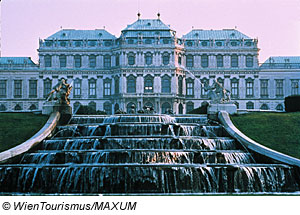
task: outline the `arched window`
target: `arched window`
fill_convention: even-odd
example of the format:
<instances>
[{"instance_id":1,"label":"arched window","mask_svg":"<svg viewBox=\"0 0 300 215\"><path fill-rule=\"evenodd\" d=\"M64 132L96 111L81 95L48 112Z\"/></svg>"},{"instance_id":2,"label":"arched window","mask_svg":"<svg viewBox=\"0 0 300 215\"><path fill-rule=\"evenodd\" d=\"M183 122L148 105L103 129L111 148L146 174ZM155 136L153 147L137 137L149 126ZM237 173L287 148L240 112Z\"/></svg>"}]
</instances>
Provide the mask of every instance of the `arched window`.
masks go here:
<instances>
[{"instance_id":1,"label":"arched window","mask_svg":"<svg viewBox=\"0 0 300 215\"><path fill-rule=\"evenodd\" d=\"M253 67L253 56L251 55L247 55L246 58L246 67Z\"/></svg>"},{"instance_id":2,"label":"arched window","mask_svg":"<svg viewBox=\"0 0 300 215\"><path fill-rule=\"evenodd\" d=\"M208 55L205 54L201 56L201 65L203 68L207 68L209 63L208 60Z\"/></svg>"},{"instance_id":3,"label":"arched window","mask_svg":"<svg viewBox=\"0 0 300 215\"><path fill-rule=\"evenodd\" d=\"M218 79L217 77L217 81L220 85L221 84L222 87L224 87L224 78L223 80L220 76Z\"/></svg>"},{"instance_id":4,"label":"arched window","mask_svg":"<svg viewBox=\"0 0 300 215\"><path fill-rule=\"evenodd\" d=\"M194 80L190 78L189 78L187 79L186 80L186 95L189 96L194 96Z\"/></svg>"},{"instance_id":5,"label":"arched window","mask_svg":"<svg viewBox=\"0 0 300 215\"><path fill-rule=\"evenodd\" d=\"M193 67L194 65L194 56L192 55L187 55L186 58L186 66L189 67Z\"/></svg>"},{"instance_id":6,"label":"arched window","mask_svg":"<svg viewBox=\"0 0 300 215\"><path fill-rule=\"evenodd\" d=\"M151 102L147 102L145 105L145 106L150 107L154 107L154 106Z\"/></svg>"},{"instance_id":7,"label":"arched window","mask_svg":"<svg viewBox=\"0 0 300 215\"><path fill-rule=\"evenodd\" d=\"M65 68L66 66L66 60L67 62L66 57L66 55L61 55L59 56L60 68Z\"/></svg>"},{"instance_id":8,"label":"arched window","mask_svg":"<svg viewBox=\"0 0 300 215\"><path fill-rule=\"evenodd\" d=\"M269 108L267 104L262 104L260 108L262 110L269 110Z\"/></svg>"},{"instance_id":9,"label":"arched window","mask_svg":"<svg viewBox=\"0 0 300 215\"><path fill-rule=\"evenodd\" d=\"M5 105L3 104L1 104L0 107L0 111L6 111L7 109Z\"/></svg>"},{"instance_id":10,"label":"arched window","mask_svg":"<svg viewBox=\"0 0 300 215\"><path fill-rule=\"evenodd\" d=\"M81 60L81 56L80 55L76 55L74 56L75 68L80 68L82 65Z\"/></svg>"},{"instance_id":11,"label":"arched window","mask_svg":"<svg viewBox=\"0 0 300 215\"><path fill-rule=\"evenodd\" d=\"M94 55L90 55L89 58L89 65L91 68L95 68L96 66L96 56Z\"/></svg>"},{"instance_id":12,"label":"arched window","mask_svg":"<svg viewBox=\"0 0 300 215\"><path fill-rule=\"evenodd\" d=\"M231 55L231 67L238 67L238 56L236 54L232 54L234 55Z\"/></svg>"},{"instance_id":13,"label":"arched window","mask_svg":"<svg viewBox=\"0 0 300 215\"><path fill-rule=\"evenodd\" d=\"M246 103L246 109L254 109L254 103L250 101Z\"/></svg>"},{"instance_id":14,"label":"arched window","mask_svg":"<svg viewBox=\"0 0 300 215\"><path fill-rule=\"evenodd\" d=\"M74 98L78 98L81 97L81 80L77 78L76 80L75 78L74 85L74 92L73 90L74 94Z\"/></svg>"},{"instance_id":15,"label":"arched window","mask_svg":"<svg viewBox=\"0 0 300 215\"><path fill-rule=\"evenodd\" d=\"M276 107L276 110L279 111L283 111L284 109L282 104L278 104Z\"/></svg>"},{"instance_id":16,"label":"arched window","mask_svg":"<svg viewBox=\"0 0 300 215\"><path fill-rule=\"evenodd\" d=\"M136 78L133 76L129 76L127 79L127 93L136 93Z\"/></svg>"},{"instance_id":17,"label":"arched window","mask_svg":"<svg viewBox=\"0 0 300 215\"><path fill-rule=\"evenodd\" d=\"M106 114L111 115L112 113L112 106L110 102L105 102L103 108L104 106L104 112L105 110Z\"/></svg>"},{"instance_id":18,"label":"arched window","mask_svg":"<svg viewBox=\"0 0 300 215\"><path fill-rule=\"evenodd\" d=\"M171 110L171 105L167 102L166 102L162 104L162 112L160 113L164 114L169 113L167 112Z\"/></svg>"},{"instance_id":19,"label":"arched window","mask_svg":"<svg viewBox=\"0 0 300 215\"><path fill-rule=\"evenodd\" d=\"M136 104L132 102L131 102L129 103L128 103L126 107L127 111L127 113L131 114L136 112Z\"/></svg>"},{"instance_id":20,"label":"arched window","mask_svg":"<svg viewBox=\"0 0 300 215\"><path fill-rule=\"evenodd\" d=\"M182 76L179 76L178 79L178 94L181 95L183 94L183 80Z\"/></svg>"},{"instance_id":21,"label":"arched window","mask_svg":"<svg viewBox=\"0 0 300 215\"><path fill-rule=\"evenodd\" d=\"M246 80L246 97L253 97L254 95L254 80L250 78L249 78L247 79Z\"/></svg>"},{"instance_id":22,"label":"arched window","mask_svg":"<svg viewBox=\"0 0 300 215\"><path fill-rule=\"evenodd\" d=\"M73 105L73 113L76 114L79 109L81 105L81 103L79 102L75 102Z\"/></svg>"},{"instance_id":23,"label":"arched window","mask_svg":"<svg viewBox=\"0 0 300 215\"><path fill-rule=\"evenodd\" d=\"M18 103L16 106L15 104L14 110L22 110L22 108Z\"/></svg>"},{"instance_id":24,"label":"arched window","mask_svg":"<svg viewBox=\"0 0 300 215\"><path fill-rule=\"evenodd\" d=\"M231 97L234 98L238 98L239 94L239 80L235 78L234 77L231 81Z\"/></svg>"},{"instance_id":25,"label":"arched window","mask_svg":"<svg viewBox=\"0 0 300 215\"><path fill-rule=\"evenodd\" d=\"M51 67L52 65L52 56L48 55L45 55L44 57L45 67Z\"/></svg>"},{"instance_id":26,"label":"arched window","mask_svg":"<svg viewBox=\"0 0 300 215\"><path fill-rule=\"evenodd\" d=\"M164 53L162 57L163 59L163 65L168 65L170 60L170 56L169 53Z\"/></svg>"},{"instance_id":27,"label":"arched window","mask_svg":"<svg viewBox=\"0 0 300 215\"><path fill-rule=\"evenodd\" d=\"M178 107L178 110L179 114L183 114L183 105L180 103Z\"/></svg>"},{"instance_id":28,"label":"arched window","mask_svg":"<svg viewBox=\"0 0 300 215\"><path fill-rule=\"evenodd\" d=\"M221 55L217 55L216 59L217 57L217 67L223 67L224 65L223 60L223 56Z\"/></svg>"},{"instance_id":29,"label":"arched window","mask_svg":"<svg viewBox=\"0 0 300 215\"><path fill-rule=\"evenodd\" d=\"M162 93L170 93L171 91L171 81L169 77L168 76L164 76L162 79Z\"/></svg>"},{"instance_id":30,"label":"arched window","mask_svg":"<svg viewBox=\"0 0 300 215\"><path fill-rule=\"evenodd\" d=\"M89 79L89 97L91 98L95 98L96 96L96 80L92 78L93 79Z\"/></svg>"},{"instance_id":31,"label":"arched window","mask_svg":"<svg viewBox=\"0 0 300 215\"><path fill-rule=\"evenodd\" d=\"M144 93L152 93L153 91L153 77L149 75L147 75L144 80Z\"/></svg>"},{"instance_id":32,"label":"arched window","mask_svg":"<svg viewBox=\"0 0 300 215\"><path fill-rule=\"evenodd\" d=\"M93 111L91 112L96 112L96 103L92 101L88 103L88 107Z\"/></svg>"},{"instance_id":33,"label":"arched window","mask_svg":"<svg viewBox=\"0 0 300 215\"><path fill-rule=\"evenodd\" d=\"M135 63L135 55L132 53L131 52L128 56L128 65L134 65Z\"/></svg>"},{"instance_id":34,"label":"arched window","mask_svg":"<svg viewBox=\"0 0 300 215\"><path fill-rule=\"evenodd\" d=\"M114 112L118 111L119 110L120 110L119 104L117 102L114 106Z\"/></svg>"},{"instance_id":35,"label":"arched window","mask_svg":"<svg viewBox=\"0 0 300 215\"><path fill-rule=\"evenodd\" d=\"M186 107L186 113L188 113L194 109L194 103L192 102L187 102Z\"/></svg>"},{"instance_id":36,"label":"arched window","mask_svg":"<svg viewBox=\"0 0 300 215\"><path fill-rule=\"evenodd\" d=\"M32 104L29 108L29 110L37 110L37 108L35 104Z\"/></svg>"},{"instance_id":37,"label":"arched window","mask_svg":"<svg viewBox=\"0 0 300 215\"><path fill-rule=\"evenodd\" d=\"M201 81L202 85L201 83L201 97L203 98L207 98L208 94L208 91L205 91L205 90L204 86L209 85L209 80L207 78L203 78Z\"/></svg>"},{"instance_id":38,"label":"arched window","mask_svg":"<svg viewBox=\"0 0 300 215\"><path fill-rule=\"evenodd\" d=\"M146 65L151 65L153 62L153 58L151 53L149 52L147 52L145 56L145 61Z\"/></svg>"},{"instance_id":39,"label":"arched window","mask_svg":"<svg viewBox=\"0 0 300 215\"><path fill-rule=\"evenodd\" d=\"M103 95L106 96L110 96L111 94L111 79L106 78L104 81L104 91Z\"/></svg>"},{"instance_id":40,"label":"arched window","mask_svg":"<svg viewBox=\"0 0 300 215\"><path fill-rule=\"evenodd\" d=\"M115 65L118 66L119 66L120 62L120 57L118 53L115 58Z\"/></svg>"},{"instance_id":41,"label":"arched window","mask_svg":"<svg viewBox=\"0 0 300 215\"><path fill-rule=\"evenodd\" d=\"M115 80L115 86L114 84L115 90L115 92L113 93L117 94L121 93L119 91L119 77L115 77L114 82Z\"/></svg>"}]
</instances>

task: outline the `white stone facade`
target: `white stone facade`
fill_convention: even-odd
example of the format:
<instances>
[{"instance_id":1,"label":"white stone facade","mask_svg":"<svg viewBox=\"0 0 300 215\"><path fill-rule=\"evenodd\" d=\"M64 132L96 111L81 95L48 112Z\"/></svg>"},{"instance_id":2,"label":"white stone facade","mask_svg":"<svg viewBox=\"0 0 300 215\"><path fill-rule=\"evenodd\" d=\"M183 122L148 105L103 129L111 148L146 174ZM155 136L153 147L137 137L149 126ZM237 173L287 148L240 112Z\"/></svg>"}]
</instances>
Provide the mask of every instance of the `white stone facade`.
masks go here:
<instances>
[{"instance_id":1,"label":"white stone facade","mask_svg":"<svg viewBox=\"0 0 300 215\"><path fill-rule=\"evenodd\" d=\"M40 109L47 94L60 78L64 78L73 85L71 97L71 103L75 112L79 104L92 106L97 110L103 110L110 114L119 109L128 111L133 103L138 111L145 105L151 105L157 113L163 113L168 109L172 109L176 113L185 113L192 109L200 106L202 102L207 101L206 93L202 88L202 83L216 79L220 82L231 92L231 96L240 109L271 109L284 110L284 97L295 94L299 94L300 58L296 57L273 57L260 66L258 60L259 49L257 45L257 40L249 37L236 30L229 29L219 30L193 30L181 38L176 37L176 32L166 25L159 19L140 19L123 29L121 36L117 38L105 30L61 30L44 40L40 40L39 53L39 64L35 64L28 58L0 58L0 111L9 110L17 110Z\"/></svg>"}]
</instances>

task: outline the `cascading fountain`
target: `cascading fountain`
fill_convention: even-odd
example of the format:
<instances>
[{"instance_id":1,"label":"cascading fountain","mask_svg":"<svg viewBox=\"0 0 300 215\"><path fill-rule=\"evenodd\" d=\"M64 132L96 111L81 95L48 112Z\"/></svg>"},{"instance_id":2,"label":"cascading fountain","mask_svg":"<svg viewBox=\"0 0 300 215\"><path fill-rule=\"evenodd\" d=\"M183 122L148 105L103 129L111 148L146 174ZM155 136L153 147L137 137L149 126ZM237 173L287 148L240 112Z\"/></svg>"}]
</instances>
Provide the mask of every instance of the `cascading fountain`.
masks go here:
<instances>
[{"instance_id":1,"label":"cascading fountain","mask_svg":"<svg viewBox=\"0 0 300 215\"><path fill-rule=\"evenodd\" d=\"M262 162L245 149L240 143L230 137L221 125L209 123L206 115L188 115L178 116L140 114L142 115L87 116L73 116L68 125L58 126L56 133L53 137L42 142L35 149L8 163L0 165L0 193L61 194L123 193L121 194L140 193L164 194L179 193L189 194L194 193L224 194L245 193L266 193L299 192L299 175L293 167L283 164Z\"/></svg>"}]
</instances>

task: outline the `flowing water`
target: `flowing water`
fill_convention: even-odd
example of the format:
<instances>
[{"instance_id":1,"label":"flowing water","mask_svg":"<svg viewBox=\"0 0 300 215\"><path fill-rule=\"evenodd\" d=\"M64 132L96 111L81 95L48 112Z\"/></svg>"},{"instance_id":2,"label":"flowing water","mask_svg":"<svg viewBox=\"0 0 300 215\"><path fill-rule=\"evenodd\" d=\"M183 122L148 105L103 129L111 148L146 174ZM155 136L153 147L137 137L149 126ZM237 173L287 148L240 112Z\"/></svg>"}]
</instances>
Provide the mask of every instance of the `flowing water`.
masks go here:
<instances>
[{"instance_id":1,"label":"flowing water","mask_svg":"<svg viewBox=\"0 0 300 215\"><path fill-rule=\"evenodd\" d=\"M39 193L43 194L74 193L88 194L95 193L128 193L150 193L154 194L195 193L258 193L299 192L299 171L285 164L264 163L259 160L254 160L252 155L239 143L230 137L221 125L209 124L206 115L185 115L172 117L167 115L116 115L114 116L73 116L68 125L58 127L53 137L42 142L39 146L12 162L0 165L0 193Z\"/></svg>"}]
</instances>

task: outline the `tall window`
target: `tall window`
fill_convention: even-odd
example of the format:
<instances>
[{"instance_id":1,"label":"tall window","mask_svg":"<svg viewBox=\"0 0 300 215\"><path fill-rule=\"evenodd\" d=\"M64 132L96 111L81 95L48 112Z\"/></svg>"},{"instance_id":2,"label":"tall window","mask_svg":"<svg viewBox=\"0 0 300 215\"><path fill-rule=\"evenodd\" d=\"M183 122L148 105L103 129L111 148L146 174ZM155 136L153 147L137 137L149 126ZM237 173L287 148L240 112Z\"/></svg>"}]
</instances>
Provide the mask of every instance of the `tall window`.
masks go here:
<instances>
[{"instance_id":1,"label":"tall window","mask_svg":"<svg viewBox=\"0 0 300 215\"><path fill-rule=\"evenodd\" d=\"M151 65L153 62L153 58L151 53L146 53L145 58L146 65Z\"/></svg>"},{"instance_id":2,"label":"tall window","mask_svg":"<svg viewBox=\"0 0 300 215\"><path fill-rule=\"evenodd\" d=\"M186 80L186 95L189 96L193 96L194 94L194 82L193 80L189 78L189 79Z\"/></svg>"},{"instance_id":3,"label":"tall window","mask_svg":"<svg viewBox=\"0 0 300 215\"><path fill-rule=\"evenodd\" d=\"M136 78L132 76L129 76L127 79L127 93L135 93L136 91Z\"/></svg>"},{"instance_id":4,"label":"tall window","mask_svg":"<svg viewBox=\"0 0 300 215\"><path fill-rule=\"evenodd\" d=\"M110 96L111 94L111 80L109 79L105 79L104 82L104 96Z\"/></svg>"},{"instance_id":5,"label":"tall window","mask_svg":"<svg viewBox=\"0 0 300 215\"><path fill-rule=\"evenodd\" d=\"M76 80L75 78L74 85L74 97L77 98L81 97L81 80L77 78Z\"/></svg>"},{"instance_id":6,"label":"tall window","mask_svg":"<svg viewBox=\"0 0 300 215\"><path fill-rule=\"evenodd\" d=\"M292 80L291 83L291 94L294 95L299 95L299 80Z\"/></svg>"},{"instance_id":7,"label":"tall window","mask_svg":"<svg viewBox=\"0 0 300 215\"><path fill-rule=\"evenodd\" d=\"M170 55L168 53L164 53L163 56L163 63L164 65L168 65L170 60Z\"/></svg>"},{"instance_id":8,"label":"tall window","mask_svg":"<svg viewBox=\"0 0 300 215\"><path fill-rule=\"evenodd\" d=\"M238 56L234 54L235 55L231 55L231 67L238 67Z\"/></svg>"},{"instance_id":9,"label":"tall window","mask_svg":"<svg viewBox=\"0 0 300 215\"><path fill-rule=\"evenodd\" d=\"M109 115L112 114L112 104L109 102L105 102L103 107L105 112Z\"/></svg>"},{"instance_id":10,"label":"tall window","mask_svg":"<svg viewBox=\"0 0 300 215\"><path fill-rule=\"evenodd\" d=\"M130 54L128 57L128 65L134 65L135 63L135 58L134 54Z\"/></svg>"},{"instance_id":11,"label":"tall window","mask_svg":"<svg viewBox=\"0 0 300 215\"><path fill-rule=\"evenodd\" d=\"M209 80L205 78L201 80L201 84L202 82L201 87L201 95L203 98L207 98L208 94L208 91L205 91L204 85L205 86L209 84Z\"/></svg>"},{"instance_id":12,"label":"tall window","mask_svg":"<svg viewBox=\"0 0 300 215\"><path fill-rule=\"evenodd\" d=\"M216 59L217 57L217 67L223 67L224 65L223 60L223 56L221 55L217 55Z\"/></svg>"},{"instance_id":13,"label":"tall window","mask_svg":"<svg viewBox=\"0 0 300 215\"><path fill-rule=\"evenodd\" d=\"M147 93L152 93L153 91L153 77L149 76L147 76L146 78L145 76L144 83L144 92Z\"/></svg>"},{"instance_id":14,"label":"tall window","mask_svg":"<svg viewBox=\"0 0 300 215\"><path fill-rule=\"evenodd\" d=\"M254 109L254 103L249 101L249 102L246 103L246 109Z\"/></svg>"},{"instance_id":15,"label":"tall window","mask_svg":"<svg viewBox=\"0 0 300 215\"><path fill-rule=\"evenodd\" d=\"M44 93L43 91L44 95L44 98L46 98L49 94L51 90L52 86L52 80L51 80L47 78L47 79L44 80Z\"/></svg>"},{"instance_id":16,"label":"tall window","mask_svg":"<svg viewBox=\"0 0 300 215\"><path fill-rule=\"evenodd\" d=\"M89 82L89 97L91 98L95 98L96 96L96 80L94 79L90 79Z\"/></svg>"},{"instance_id":17,"label":"tall window","mask_svg":"<svg viewBox=\"0 0 300 215\"><path fill-rule=\"evenodd\" d=\"M32 98L36 98L37 96L37 80L29 80L29 97Z\"/></svg>"},{"instance_id":18,"label":"tall window","mask_svg":"<svg viewBox=\"0 0 300 215\"><path fill-rule=\"evenodd\" d=\"M94 55L90 55L89 58L89 67L94 68L96 67L96 56Z\"/></svg>"},{"instance_id":19,"label":"tall window","mask_svg":"<svg viewBox=\"0 0 300 215\"><path fill-rule=\"evenodd\" d=\"M186 58L186 66L189 67L193 67L194 65L194 56L192 55L187 55Z\"/></svg>"},{"instance_id":20,"label":"tall window","mask_svg":"<svg viewBox=\"0 0 300 215\"><path fill-rule=\"evenodd\" d=\"M119 79L117 76L115 79L115 94L119 94L120 93L119 90Z\"/></svg>"},{"instance_id":21,"label":"tall window","mask_svg":"<svg viewBox=\"0 0 300 215\"><path fill-rule=\"evenodd\" d=\"M283 89L283 80L276 80L276 97L283 97L284 94Z\"/></svg>"},{"instance_id":22,"label":"tall window","mask_svg":"<svg viewBox=\"0 0 300 215\"><path fill-rule=\"evenodd\" d=\"M183 79L180 75L178 78L178 94L181 95L183 94Z\"/></svg>"},{"instance_id":23,"label":"tall window","mask_svg":"<svg viewBox=\"0 0 300 215\"><path fill-rule=\"evenodd\" d=\"M201 66L204 68L208 67L208 55L205 54L201 56Z\"/></svg>"},{"instance_id":24,"label":"tall window","mask_svg":"<svg viewBox=\"0 0 300 215\"><path fill-rule=\"evenodd\" d=\"M21 98L22 96L22 80L15 80L14 83L14 97L17 98Z\"/></svg>"},{"instance_id":25,"label":"tall window","mask_svg":"<svg viewBox=\"0 0 300 215\"><path fill-rule=\"evenodd\" d=\"M253 56L251 55L247 55L246 58L246 67L253 67Z\"/></svg>"},{"instance_id":26,"label":"tall window","mask_svg":"<svg viewBox=\"0 0 300 215\"><path fill-rule=\"evenodd\" d=\"M7 85L6 87L7 83L6 85L7 81L5 80L0 80L0 98L6 98L7 96Z\"/></svg>"},{"instance_id":27,"label":"tall window","mask_svg":"<svg viewBox=\"0 0 300 215\"><path fill-rule=\"evenodd\" d=\"M254 95L254 83L252 79L247 79L246 82L246 97L253 97Z\"/></svg>"},{"instance_id":28,"label":"tall window","mask_svg":"<svg viewBox=\"0 0 300 215\"><path fill-rule=\"evenodd\" d=\"M261 80L261 97L268 97L268 80Z\"/></svg>"},{"instance_id":29,"label":"tall window","mask_svg":"<svg viewBox=\"0 0 300 215\"><path fill-rule=\"evenodd\" d=\"M115 60L115 65L118 66L120 65L120 58L119 54L117 54Z\"/></svg>"},{"instance_id":30,"label":"tall window","mask_svg":"<svg viewBox=\"0 0 300 215\"><path fill-rule=\"evenodd\" d=\"M239 94L239 84L238 79L235 78L231 80L231 96L234 98L238 98Z\"/></svg>"},{"instance_id":31,"label":"tall window","mask_svg":"<svg viewBox=\"0 0 300 215\"><path fill-rule=\"evenodd\" d=\"M80 55L76 55L74 56L75 66L76 68L80 68L81 66L81 56Z\"/></svg>"},{"instance_id":32,"label":"tall window","mask_svg":"<svg viewBox=\"0 0 300 215\"><path fill-rule=\"evenodd\" d=\"M188 102L186 105L186 113L188 113L194 109L194 103L192 102Z\"/></svg>"},{"instance_id":33,"label":"tall window","mask_svg":"<svg viewBox=\"0 0 300 215\"><path fill-rule=\"evenodd\" d=\"M162 93L170 93L171 91L171 82L169 77L168 76L164 76L162 79Z\"/></svg>"},{"instance_id":34,"label":"tall window","mask_svg":"<svg viewBox=\"0 0 300 215\"><path fill-rule=\"evenodd\" d=\"M45 67L51 67L52 65L52 56L48 55L45 55L44 57Z\"/></svg>"},{"instance_id":35,"label":"tall window","mask_svg":"<svg viewBox=\"0 0 300 215\"><path fill-rule=\"evenodd\" d=\"M65 68L66 66L66 55L60 55L59 58L60 64L60 68Z\"/></svg>"},{"instance_id":36,"label":"tall window","mask_svg":"<svg viewBox=\"0 0 300 215\"><path fill-rule=\"evenodd\" d=\"M269 108L267 104L262 104L260 108L262 110L268 110Z\"/></svg>"},{"instance_id":37,"label":"tall window","mask_svg":"<svg viewBox=\"0 0 300 215\"><path fill-rule=\"evenodd\" d=\"M167 112L171 110L171 105L167 102L166 102L162 104L162 114L166 114Z\"/></svg>"},{"instance_id":38,"label":"tall window","mask_svg":"<svg viewBox=\"0 0 300 215\"><path fill-rule=\"evenodd\" d=\"M104 58L104 68L110 68L111 66L111 56L109 55L105 55Z\"/></svg>"}]
</instances>

